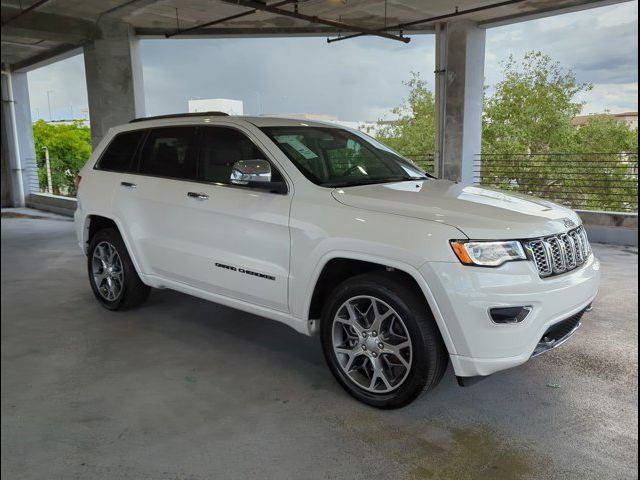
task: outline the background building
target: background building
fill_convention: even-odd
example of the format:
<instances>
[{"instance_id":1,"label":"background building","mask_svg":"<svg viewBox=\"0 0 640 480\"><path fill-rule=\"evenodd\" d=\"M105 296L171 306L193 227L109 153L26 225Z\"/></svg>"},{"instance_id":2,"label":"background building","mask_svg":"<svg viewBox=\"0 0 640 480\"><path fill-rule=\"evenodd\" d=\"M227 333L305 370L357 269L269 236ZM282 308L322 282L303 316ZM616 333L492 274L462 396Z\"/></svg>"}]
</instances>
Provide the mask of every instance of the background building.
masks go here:
<instances>
[{"instance_id":1,"label":"background building","mask_svg":"<svg viewBox=\"0 0 640 480\"><path fill-rule=\"evenodd\" d=\"M198 112L217 111L226 113L230 115L243 115L243 101L231 99L218 98L216 99L194 99L188 101L188 111L191 113Z\"/></svg>"},{"instance_id":2,"label":"background building","mask_svg":"<svg viewBox=\"0 0 640 480\"><path fill-rule=\"evenodd\" d=\"M574 117L572 121L572 124L577 127L580 127L586 124L592 118L596 116L602 116L612 118L619 123L624 123L628 125L632 128L638 128L638 112L631 112L611 113L596 114L582 115Z\"/></svg>"}]
</instances>

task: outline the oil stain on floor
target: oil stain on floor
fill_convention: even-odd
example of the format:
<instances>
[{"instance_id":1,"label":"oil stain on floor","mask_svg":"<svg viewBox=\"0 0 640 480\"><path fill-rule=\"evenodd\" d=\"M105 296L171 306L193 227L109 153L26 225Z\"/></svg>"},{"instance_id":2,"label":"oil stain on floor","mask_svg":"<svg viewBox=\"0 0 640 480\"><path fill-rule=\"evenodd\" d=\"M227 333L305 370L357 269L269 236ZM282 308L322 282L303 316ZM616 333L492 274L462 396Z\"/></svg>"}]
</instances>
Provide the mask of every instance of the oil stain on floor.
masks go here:
<instances>
[{"instance_id":1,"label":"oil stain on floor","mask_svg":"<svg viewBox=\"0 0 640 480\"><path fill-rule=\"evenodd\" d=\"M400 421L404 424L395 424L374 413L337 418L333 417L342 432L357 439L401 467L402 473L397 477L413 480L521 480L545 477L546 466L550 465L550 459L542 458L533 449L514 444L486 425L475 425L460 427L446 427L437 421L426 419L413 419L414 423L406 424L406 419Z\"/></svg>"}]
</instances>

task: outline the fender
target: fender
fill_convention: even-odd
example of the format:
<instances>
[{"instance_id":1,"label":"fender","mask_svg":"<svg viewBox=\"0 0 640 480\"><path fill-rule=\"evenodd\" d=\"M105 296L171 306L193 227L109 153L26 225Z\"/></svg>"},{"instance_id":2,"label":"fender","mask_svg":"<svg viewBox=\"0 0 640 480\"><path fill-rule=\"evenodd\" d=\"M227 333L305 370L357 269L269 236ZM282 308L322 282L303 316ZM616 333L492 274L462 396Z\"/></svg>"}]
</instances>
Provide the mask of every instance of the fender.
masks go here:
<instances>
[{"instance_id":1,"label":"fender","mask_svg":"<svg viewBox=\"0 0 640 480\"><path fill-rule=\"evenodd\" d=\"M83 212L82 214L84 218L83 222L82 239L82 244L84 247L85 253L88 255L86 244L87 240L90 222L90 216L94 215L103 217L113 221L115 223L119 233L122 238L135 269L141 279L145 279L146 277L145 273L141 270L138 260L136 258L132 248L131 243L126 234L120 219L104 212L98 211L92 211L88 213Z\"/></svg>"},{"instance_id":2,"label":"fender","mask_svg":"<svg viewBox=\"0 0 640 480\"><path fill-rule=\"evenodd\" d=\"M314 290L321 274L328 262L334 259L340 258L363 261L377 264L395 269L403 272L411 276L419 286L433 314L448 352L451 354L456 354L454 344L443 317L432 292L425 280L419 272L417 268L409 264L388 258L375 256L354 251L338 250L333 250L323 254L314 271L305 293L304 318L307 322L309 326L309 335L315 335L318 327L316 319L309 318L309 314Z\"/></svg>"}]
</instances>

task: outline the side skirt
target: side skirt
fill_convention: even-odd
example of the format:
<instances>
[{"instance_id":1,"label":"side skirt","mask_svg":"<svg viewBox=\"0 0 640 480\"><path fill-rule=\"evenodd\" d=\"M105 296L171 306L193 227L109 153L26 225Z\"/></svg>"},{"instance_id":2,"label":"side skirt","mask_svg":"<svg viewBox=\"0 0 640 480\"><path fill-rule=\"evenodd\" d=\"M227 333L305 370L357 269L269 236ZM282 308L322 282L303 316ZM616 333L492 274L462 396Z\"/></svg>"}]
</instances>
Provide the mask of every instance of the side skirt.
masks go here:
<instances>
[{"instance_id":1,"label":"side skirt","mask_svg":"<svg viewBox=\"0 0 640 480\"><path fill-rule=\"evenodd\" d=\"M157 288L167 288L232 308L280 322L307 336L311 335L310 326L308 322L292 316L288 313L281 312L270 308L246 302L236 299L202 290L184 283L169 280L153 275L143 275L142 279L145 284Z\"/></svg>"}]
</instances>

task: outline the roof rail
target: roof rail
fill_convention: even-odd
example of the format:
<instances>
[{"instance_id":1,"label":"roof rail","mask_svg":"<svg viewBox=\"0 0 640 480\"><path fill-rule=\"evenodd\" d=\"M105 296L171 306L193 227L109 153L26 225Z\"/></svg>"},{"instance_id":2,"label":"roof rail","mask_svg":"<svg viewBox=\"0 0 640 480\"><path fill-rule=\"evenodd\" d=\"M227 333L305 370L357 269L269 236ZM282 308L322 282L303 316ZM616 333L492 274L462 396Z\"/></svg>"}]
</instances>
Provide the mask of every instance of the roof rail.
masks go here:
<instances>
[{"instance_id":1,"label":"roof rail","mask_svg":"<svg viewBox=\"0 0 640 480\"><path fill-rule=\"evenodd\" d=\"M226 112L212 111L208 111L206 112L201 112L181 113L161 115L157 116L145 117L141 117L133 119L128 123L133 123L143 121L162 119L175 118L187 117L210 116L229 116Z\"/></svg>"}]
</instances>

